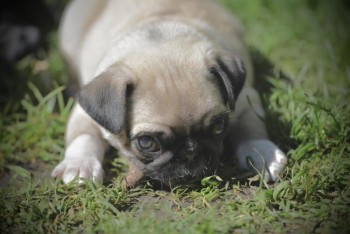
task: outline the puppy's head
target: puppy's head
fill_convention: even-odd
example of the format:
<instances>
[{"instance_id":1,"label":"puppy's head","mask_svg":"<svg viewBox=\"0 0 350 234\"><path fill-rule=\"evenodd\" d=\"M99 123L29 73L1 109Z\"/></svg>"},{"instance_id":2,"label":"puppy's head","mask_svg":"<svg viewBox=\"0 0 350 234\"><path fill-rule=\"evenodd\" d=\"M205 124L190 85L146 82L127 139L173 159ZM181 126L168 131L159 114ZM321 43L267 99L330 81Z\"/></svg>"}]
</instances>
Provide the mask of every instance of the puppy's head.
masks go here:
<instances>
[{"instance_id":1,"label":"puppy's head","mask_svg":"<svg viewBox=\"0 0 350 234\"><path fill-rule=\"evenodd\" d=\"M113 134L126 133L127 139L124 146L128 153L133 164L146 176L165 184L172 185L197 179L213 172L218 165L220 157L223 152L223 142L230 128L236 99L244 84L245 76L243 65L239 59L204 47L198 43L187 44L182 42L182 48L177 45L163 47L149 48L126 56L122 61L110 67L80 91L78 101L85 111L99 124Z\"/></svg>"}]
</instances>

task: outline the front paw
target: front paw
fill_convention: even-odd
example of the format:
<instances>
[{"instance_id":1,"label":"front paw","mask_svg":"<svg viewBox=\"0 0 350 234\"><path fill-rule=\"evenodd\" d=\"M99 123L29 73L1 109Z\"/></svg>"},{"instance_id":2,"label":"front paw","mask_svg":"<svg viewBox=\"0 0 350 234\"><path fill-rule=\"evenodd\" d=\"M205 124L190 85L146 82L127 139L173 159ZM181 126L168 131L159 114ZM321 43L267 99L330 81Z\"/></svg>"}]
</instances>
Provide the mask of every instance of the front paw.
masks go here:
<instances>
[{"instance_id":1,"label":"front paw","mask_svg":"<svg viewBox=\"0 0 350 234\"><path fill-rule=\"evenodd\" d=\"M100 162L95 158L65 158L61 163L56 166L52 173L52 177L57 178L61 178L64 182L66 184L73 180L74 178L79 177L79 183L82 183L86 179L90 179L96 183L101 183L104 175L104 171Z\"/></svg>"},{"instance_id":2,"label":"front paw","mask_svg":"<svg viewBox=\"0 0 350 234\"><path fill-rule=\"evenodd\" d=\"M236 155L238 159L239 166L243 169L248 170L252 170L256 173L263 173L264 179L272 182L276 181L279 175L283 170L287 163L287 158L283 152L274 144L268 140L251 140L240 145L237 150ZM250 162L253 164L251 166Z\"/></svg>"}]
</instances>

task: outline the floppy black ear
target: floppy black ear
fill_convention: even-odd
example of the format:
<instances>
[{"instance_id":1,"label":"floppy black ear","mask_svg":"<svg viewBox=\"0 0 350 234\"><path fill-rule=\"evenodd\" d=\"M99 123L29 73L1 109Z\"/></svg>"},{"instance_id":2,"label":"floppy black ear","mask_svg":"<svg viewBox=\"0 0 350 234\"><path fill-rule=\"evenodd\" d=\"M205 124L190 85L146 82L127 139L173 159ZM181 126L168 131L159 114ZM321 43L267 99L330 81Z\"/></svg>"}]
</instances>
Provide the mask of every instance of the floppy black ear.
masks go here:
<instances>
[{"instance_id":1,"label":"floppy black ear","mask_svg":"<svg viewBox=\"0 0 350 234\"><path fill-rule=\"evenodd\" d=\"M221 91L224 96L224 99L228 104L231 110L235 108L235 103L237 99L239 94L244 86L246 75L245 69L243 63L240 59L236 58L225 58L217 57L216 62L217 64L210 69L211 74L218 80Z\"/></svg>"},{"instance_id":2,"label":"floppy black ear","mask_svg":"<svg viewBox=\"0 0 350 234\"><path fill-rule=\"evenodd\" d=\"M78 95L77 99L82 108L100 125L112 133L118 133L122 128L125 122L126 108L126 102L128 90L132 85L132 80L120 72L107 71L97 77L83 88Z\"/></svg>"}]
</instances>

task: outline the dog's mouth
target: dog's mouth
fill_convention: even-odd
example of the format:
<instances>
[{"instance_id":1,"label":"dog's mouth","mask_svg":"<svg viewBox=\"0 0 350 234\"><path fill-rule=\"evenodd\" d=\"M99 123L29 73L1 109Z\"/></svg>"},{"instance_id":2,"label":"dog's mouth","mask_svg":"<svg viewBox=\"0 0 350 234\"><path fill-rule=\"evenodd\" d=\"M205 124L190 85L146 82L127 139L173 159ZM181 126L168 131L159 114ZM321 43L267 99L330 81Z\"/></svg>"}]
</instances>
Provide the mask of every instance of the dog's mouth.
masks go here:
<instances>
[{"instance_id":1,"label":"dog's mouth","mask_svg":"<svg viewBox=\"0 0 350 234\"><path fill-rule=\"evenodd\" d=\"M164 186L173 187L179 185L189 184L199 180L207 176L214 174L220 165L219 156L209 155L204 158L199 157L191 162L189 163L169 163L160 167L156 169L148 170L145 174L145 176L152 180L157 182Z\"/></svg>"}]
</instances>

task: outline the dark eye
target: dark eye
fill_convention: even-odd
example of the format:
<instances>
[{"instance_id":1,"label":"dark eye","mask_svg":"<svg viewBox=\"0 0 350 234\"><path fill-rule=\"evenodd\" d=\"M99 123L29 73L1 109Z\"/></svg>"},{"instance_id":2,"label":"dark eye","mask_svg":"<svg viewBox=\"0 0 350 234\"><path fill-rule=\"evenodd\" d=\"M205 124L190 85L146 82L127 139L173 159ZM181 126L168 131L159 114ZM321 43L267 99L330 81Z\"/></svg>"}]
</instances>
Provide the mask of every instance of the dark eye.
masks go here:
<instances>
[{"instance_id":1,"label":"dark eye","mask_svg":"<svg viewBox=\"0 0 350 234\"><path fill-rule=\"evenodd\" d=\"M145 152L156 152L160 150L160 146L158 142L155 138L151 136L146 135L144 136L140 136L138 139L138 145L141 150Z\"/></svg>"},{"instance_id":2,"label":"dark eye","mask_svg":"<svg viewBox=\"0 0 350 234\"><path fill-rule=\"evenodd\" d=\"M217 119L212 125L212 131L213 135L219 135L223 133L225 129L225 119L223 118L219 118L221 119Z\"/></svg>"}]
</instances>

